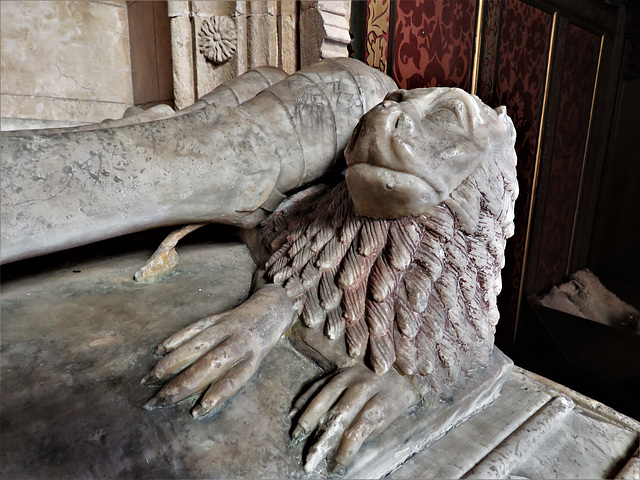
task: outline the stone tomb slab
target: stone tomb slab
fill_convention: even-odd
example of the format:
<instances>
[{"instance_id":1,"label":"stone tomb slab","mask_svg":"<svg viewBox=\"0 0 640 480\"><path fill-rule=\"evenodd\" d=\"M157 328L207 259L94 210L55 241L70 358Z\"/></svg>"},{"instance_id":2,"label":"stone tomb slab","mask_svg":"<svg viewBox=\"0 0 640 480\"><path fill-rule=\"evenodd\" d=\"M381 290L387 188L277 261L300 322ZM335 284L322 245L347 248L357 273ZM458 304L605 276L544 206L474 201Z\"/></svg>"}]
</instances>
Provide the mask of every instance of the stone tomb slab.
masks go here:
<instances>
[{"instance_id":1,"label":"stone tomb slab","mask_svg":"<svg viewBox=\"0 0 640 480\"><path fill-rule=\"evenodd\" d=\"M148 412L141 408L156 390L138 383L159 358L152 353L159 342L180 328L200 318L232 308L248 297L254 265L246 248L239 243L188 245L179 249L180 263L176 275L157 283L143 286L132 281L133 274L147 259L151 251L132 252L68 265L2 283L1 416L1 475L5 478L158 478L263 478L332 476L322 464L314 474L305 475L301 467L304 444L290 442L291 419L287 416L293 401L305 385L323 374L323 370L298 352L286 339L279 342L250 382L216 414L195 421L189 414L193 398L172 407ZM377 478L398 468L406 459L494 400L511 367L511 362L497 351L489 368L480 369L468 385L468 392L452 403L430 411L417 407L409 410L378 438L366 444L354 464L341 474L348 478Z\"/></svg>"}]
</instances>

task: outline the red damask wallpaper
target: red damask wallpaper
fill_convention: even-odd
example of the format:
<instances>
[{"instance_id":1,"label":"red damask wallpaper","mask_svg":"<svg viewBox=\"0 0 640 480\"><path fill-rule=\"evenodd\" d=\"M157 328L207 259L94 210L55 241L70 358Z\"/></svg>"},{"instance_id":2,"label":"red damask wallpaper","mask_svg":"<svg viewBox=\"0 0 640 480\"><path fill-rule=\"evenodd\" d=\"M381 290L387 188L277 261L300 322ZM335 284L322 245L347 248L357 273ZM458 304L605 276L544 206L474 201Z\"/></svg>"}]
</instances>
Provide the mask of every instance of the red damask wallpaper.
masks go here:
<instances>
[{"instance_id":1,"label":"red damask wallpaper","mask_svg":"<svg viewBox=\"0 0 640 480\"><path fill-rule=\"evenodd\" d=\"M401 88L412 88L438 86L457 86L468 90L470 81L476 9L476 0L440 0L436 1L412 0L397 0L395 34L393 49L394 54L393 77Z\"/></svg>"},{"instance_id":2,"label":"red damask wallpaper","mask_svg":"<svg viewBox=\"0 0 640 480\"><path fill-rule=\"evenodd\" d=\"M591 107L598 62L600 37L572 24L569 29L563 66L561 94L551 160L550 175L542 229L541 250L545 254L540 256L535 285L535 293L541 293L564 280L568 261L574 217L578 196L583 160L587 139Z\"/></svg>"},{"instance_id":3,"label":"red damask wallpaper","mask_svg":"<svg viewBox=\"0 0 640 480\"><path fill-rule=\"evenodd\" d=\"M502 318L508 320L499 325L496 337L499 343L509 344L513 335L514 321L516 314L520 281L523 267L530 205L532 198L532 191L545 85L552 18L550 14L518 0L504 0L495 84L495 100L498 105L506 105L509 114L513 120L517 131L516 150L518 158L518 177L520 192L515 209L516 227L515 234L507 244L505 269L503 271L503 290L498 299Z\"/></svg>"}]
</instances>

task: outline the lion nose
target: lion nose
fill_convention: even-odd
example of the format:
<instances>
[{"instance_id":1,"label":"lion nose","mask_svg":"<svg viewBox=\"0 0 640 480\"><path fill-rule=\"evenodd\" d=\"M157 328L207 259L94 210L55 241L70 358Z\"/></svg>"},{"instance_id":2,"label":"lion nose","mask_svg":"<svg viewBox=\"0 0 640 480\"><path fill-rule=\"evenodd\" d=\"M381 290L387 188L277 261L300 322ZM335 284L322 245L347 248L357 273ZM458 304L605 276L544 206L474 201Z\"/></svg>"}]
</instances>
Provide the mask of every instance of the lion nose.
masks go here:
<instances>
[{"instance_id":1,"label":"lion nose","mask_svg":"<svg viewBox=\"0 0 640 480\"><path fill-rule=\"evenodd\" d=\"M394 131L399 129L404 130L412 130L414 126L413 120L410 116L405 113L401 113L400 115L395 116L390 116L388 120L390 126Z\"/></svg>"}]
</instances>

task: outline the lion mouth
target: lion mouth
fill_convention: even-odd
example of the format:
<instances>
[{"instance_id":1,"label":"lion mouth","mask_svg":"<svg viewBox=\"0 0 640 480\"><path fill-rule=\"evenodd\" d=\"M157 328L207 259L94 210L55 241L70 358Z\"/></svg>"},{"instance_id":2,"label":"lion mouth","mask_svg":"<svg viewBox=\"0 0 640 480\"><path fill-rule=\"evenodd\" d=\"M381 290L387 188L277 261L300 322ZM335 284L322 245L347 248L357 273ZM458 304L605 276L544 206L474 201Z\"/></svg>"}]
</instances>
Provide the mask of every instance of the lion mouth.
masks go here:
<instances>
[{"instance_id":1,"label":"lion mouth","mask_svg":"<svg viewBox=\"0 0 640 480\"><path fill-rule=\"evenodd\" d=\"M353 170L351 171L357 170L367 177L390 176L388 177L398 179L400 184L405 177L411 177L420 178L416 174L406 170L389 165L378 164L370 159L367 160L357 161L348 166L346 171ZM388 187L384 186L388 190L392 189L394 182Z\"/></svg>"},{"instance_id":2,"label":"lion mouth","mask_svg":"<svg viewBox=\"0 0 640 480\"><path fill-rule=\"evenodd\" d=\"M369 185L376 185L376 187L386 191L394 191L410 185L414 188L418 186L422 187L421 189L436 191L437 190L424 179L413 173L385 166L376 165L369 163L361 163L347 167L347 174L351 172L350 176L357 176Z\"/></svg>"},{"instance_id":3,"label":"lion mouth","mask_svg":"<svg viewBox=\"0 0 640 480\"><path fill-rule=\"evenodd\" d=\"M423 179L414 174L392 169L384 166L373 165L369 163L362 163L348 167L346 173L346 179L350 194L357 212L363 215L382 218L396 218L417 215L423 212L426 207L438 202L440 196L437 190Z\"/></svg>"}]
</instances>

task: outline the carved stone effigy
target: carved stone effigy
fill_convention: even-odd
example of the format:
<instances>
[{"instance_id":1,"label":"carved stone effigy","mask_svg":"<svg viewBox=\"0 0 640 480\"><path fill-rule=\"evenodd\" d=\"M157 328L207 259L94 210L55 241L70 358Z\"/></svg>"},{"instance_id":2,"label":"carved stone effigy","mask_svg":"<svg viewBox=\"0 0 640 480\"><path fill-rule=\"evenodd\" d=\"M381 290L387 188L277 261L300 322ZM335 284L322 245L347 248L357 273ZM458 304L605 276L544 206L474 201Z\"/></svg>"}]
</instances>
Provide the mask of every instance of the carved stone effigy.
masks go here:
<instances>
[{"instance_id":1,"label":"carved stone effigy","mask_svg":"<svg viewBox=\"0 0 640 480\"><path fill-rule=\"evenodd\" d=\"M311 385L294 403L295 440L313 433L304 461L305 471L312 472L326 457L342 467L353 463L364 442L382 433L411 406L440 411L471 383L473 395L484 396L483 367L492 362L493 336L498 317L496 303L506 240L513 232L513 206L517 193L513 126L503 107L494 110L460 89L439 88L392 92L355 125L357 120L393 86L390 80L354 61L334 59L283 80L238 107L203 108L152 123L97 131L29 136L21 133L3 137L3 259L9 261L154 226L188 222L218 222L250 227L262 222L287 194L321 177L333 164L346 145L346 181L295 196L267 218L260 229L266 245L263 278L255 293L239 307L198 321L168 338L157 350L166 355L143 380L152 384L169 380L145 406L150 409L176 403L203 391L192 413L197 418L220 407L254 375L266 355L284 335L331 372ZM465 418L463 412L454 421L446 414L433 421L443 433ZM501 385L492 379L491 397Z\"/></svg>"},{"instance_id":2,"label":"carved stone effigy","mask_svg":"<svg viewBox=\"0 0 640 480\"><path fill-rule=\"evenodd\" d=\"M335 59L322 62L290 76L235 107L200 104L201 108L159 121L84 132L60 132L50 135L16 132L2 136L1 196L2 263L158 226L187 223L216 222L241 226L255 226L290 192L319 178L336 162L359 118L396 86L391 79L355 60ZM248 83L236 86L236 90L251 90L251 76ZM263 78L259 90L266 86Z\"/></svg>"}]
</instances>

